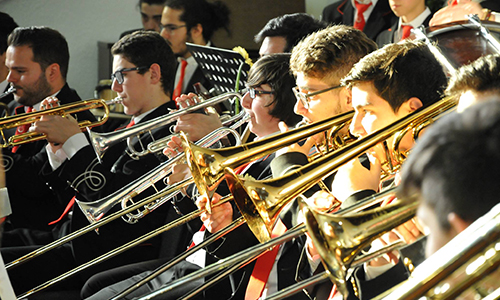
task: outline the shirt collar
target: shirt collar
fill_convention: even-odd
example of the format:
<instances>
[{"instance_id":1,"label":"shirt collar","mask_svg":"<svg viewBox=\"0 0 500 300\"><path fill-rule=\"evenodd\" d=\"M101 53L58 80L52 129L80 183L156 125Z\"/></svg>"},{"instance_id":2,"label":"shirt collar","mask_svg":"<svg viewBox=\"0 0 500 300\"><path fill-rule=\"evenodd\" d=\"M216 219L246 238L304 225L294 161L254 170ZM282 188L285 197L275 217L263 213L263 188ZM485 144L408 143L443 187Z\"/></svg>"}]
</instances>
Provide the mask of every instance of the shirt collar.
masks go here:
<instances>
[{"instance_id":1,"label":"shirt collar","mask_svg":"<svg viewBox=\"0 0 500 300\"><path fill-rule=\"evenodd\" d=\"M426 9L418 16L415 19L408 23L403 23L401 18L399 18L399 27L397 28L401 28L402 25L409 25L413 27L413 28L417 28L423 24L426 19L431 13L430 9L427 6Z\"/></svg>"}]
</instances>

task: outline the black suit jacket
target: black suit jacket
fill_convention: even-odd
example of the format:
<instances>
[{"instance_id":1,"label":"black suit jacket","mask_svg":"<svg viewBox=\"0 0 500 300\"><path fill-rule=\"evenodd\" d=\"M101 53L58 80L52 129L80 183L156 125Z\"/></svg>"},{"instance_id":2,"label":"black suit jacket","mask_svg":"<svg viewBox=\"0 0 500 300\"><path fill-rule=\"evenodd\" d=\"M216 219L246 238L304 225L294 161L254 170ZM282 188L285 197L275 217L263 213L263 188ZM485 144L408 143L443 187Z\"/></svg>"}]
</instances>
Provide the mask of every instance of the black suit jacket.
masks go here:
<instances>
[{"instance_id":1,"label":"black suit jacket","mask_svg":"<svg viewBox=\"0 0 500 300\"><path fill-rule=\"evenodd\" d=\"M387 0L379 0L374 8L367 21L363 31L369 38L375 41L376 38L379 33L389 28L393 23L397 21L397 18L391 10ZM351 26L353 25L355 9L350 0L339 0L325 7L322 13L322 20L332 24L343 24Z\"/></svg>"},{"instance_id":2,"label":"black suit jacket","mask_svg":"<svg viewBox=\"0 0 500 300\"><path fill-rule=\"evenodd\" d=\"M387 44L393 43L394 39L394 35L398 27L399 23L400 22L397 22L391 26L392 27L380 33L376 39L377 44L380 48ZM424 21L422 24L425 28L429 26L429 22L432 18L433 14L430 14Z\"/></svg>"},{"instance_id":3,"label":"black suit jacket","mask_svg":"<svg viewBox=\"0 0 500 300\"><path fill-rule=\"evenodd\" d=\"M131 159L125 150L126 146L124 141L109 148L102 158L102 164L98 163L93 148L89 145L79 150L72 159L68 160L54 172L47 162L43 169L43 174L49 184L56 190L66 197L76 196L79 201L95 201L109 195L130 183L151 170L165 159L163 155L155 154L149 154L137 160ZM165 204L133 225L125 223L121 219L110 223L99 229L99 235L91 233L77 239L72 242L75 259L79 263L85 262L97 256L124 244L176 218L176 214L169 204ZM123 254L108 261L91 270L88 275L95 273L102 270L124 264L156 258L160 247L160 239L158 236L145 243L128 251ZM173 256L184 249L187 242L185 238L184 227L180 227L168 232L171 244L169 256ZM88 224L87 220L76 204L73 208L73 215L71 219L71 227L73 231ZM162 105L146 116L139 124L157 117L168 114L170 108L175 108L174 101L170 101ZM152 135L155 140L171 134L167 125L152 131ZM141 136L141 143L145 146L153 140L149 134L145 134ZM151 188L133 199L138 200L154 193ZM107 215L121 209L121 205L116 205ZM164 187L161 182L155 186L160 189Z\"/></svg>"},{"instance_id":4,"label":"black suit jacket","mask_svg":"<svg viewBox=\"0 0 500 300\"><path fill-rule=\"evenodd\" d=\"M48 223L56 219L67 204L67 199L61 202L56 195L46 184L44 179L39 174L40 170L48 160L45 150L46 140L39 141L20 145L16 153L12 153L10 147L3 150L4 165L6 172L6 180L13 213L9 218L10 225L14 228L30 228L42 230L49 230ZM81 100L77 93L66 84L56 96L62 104L66 104ZM75 117L80 120L88 120L95 121L95 116L89 111L77 113ZM19 107L19 103L13 100L9 105L14 113L16 107ZM15 128L4 132L7 138L15 134ZM22 105L18 110L24 113Z\"/></svg>"}]
</instances>

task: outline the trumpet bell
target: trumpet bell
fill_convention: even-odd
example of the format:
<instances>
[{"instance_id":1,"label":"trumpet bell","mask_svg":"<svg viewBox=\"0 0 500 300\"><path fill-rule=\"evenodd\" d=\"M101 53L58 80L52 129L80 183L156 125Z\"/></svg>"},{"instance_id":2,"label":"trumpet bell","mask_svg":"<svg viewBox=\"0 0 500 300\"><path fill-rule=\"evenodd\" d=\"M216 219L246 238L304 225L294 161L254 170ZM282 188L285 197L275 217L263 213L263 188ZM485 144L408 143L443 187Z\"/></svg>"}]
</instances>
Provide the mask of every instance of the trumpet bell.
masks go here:
<instances>
[{"instance_id":1,"label":"trumpet bell","mask_svg":"<svg viewBox=\"0 0 500 300\"><path fill-rule=\"evenodd\" d=\"M409 220L415 215L418 205L418 201L410 201L399 201L384 207L377 208L364 212L342 216L335 216L315 211L307 206L305 202L301 201L300 206L305 219L306 227L316 249L320 255L323 263L332 281L337 285L337 289L347 298L348 292L345 280L347 270L361 250L367 246L374 240L397 226Z\"/></svg>"}]
</instances>

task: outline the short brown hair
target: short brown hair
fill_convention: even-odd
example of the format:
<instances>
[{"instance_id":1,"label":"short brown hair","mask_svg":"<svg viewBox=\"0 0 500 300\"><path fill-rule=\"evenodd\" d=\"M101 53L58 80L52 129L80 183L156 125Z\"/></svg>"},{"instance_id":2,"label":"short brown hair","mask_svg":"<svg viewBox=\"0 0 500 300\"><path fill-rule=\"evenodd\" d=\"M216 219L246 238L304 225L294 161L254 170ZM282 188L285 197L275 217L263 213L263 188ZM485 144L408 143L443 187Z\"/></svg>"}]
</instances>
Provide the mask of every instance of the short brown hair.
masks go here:
<instances>
[{"instance_id":1,"label":"short brown hair","mask_svg":"<svg viewBox=\"0 0 500 300\"><path fill-rule=\"evenodd\" d=\"M291 69L294 74L303 73L308 77L321 78L328 77L341 79L349 72L353 65L366 55L377 49L377 45L362 32L349 26L341 25L333 25L309 35L295 46L292 51L291 62Z\"/></svg>"},{"instance_id":2,"label":"short brown hair","mask_svg":"<svg viewBox=\"0 0 500 300\"><path fill-rule=\"evenodd\" d=\"M446 94L450 96L457 97L462 93L468 90L472 90L479 93L488 92L495 92L500 94L500 55L494 55L492 54L479 58L470 64L460 67L455 74L452 75L447 89L446 90Z\"/></svg>"},{"instance_id":3,"label":"short brown hair","mask_svg":"<svg viewBox=\"0 0 500 300\"><path fill-rule=\"evenodd\" d=\"M355 65L347 76L342 80L342 84L351 88L358 83L367 82L372 82L379 96L388 102L395 113L402 104L412 97L416 97L422 102L423 106L427 106L441 99L443 95L444 89L447 83L447 79L442 67L425 43L417 41L406 40L401 42L393 44L389 44L378 50L364 57Z\"/></svg>"}]
</instances>

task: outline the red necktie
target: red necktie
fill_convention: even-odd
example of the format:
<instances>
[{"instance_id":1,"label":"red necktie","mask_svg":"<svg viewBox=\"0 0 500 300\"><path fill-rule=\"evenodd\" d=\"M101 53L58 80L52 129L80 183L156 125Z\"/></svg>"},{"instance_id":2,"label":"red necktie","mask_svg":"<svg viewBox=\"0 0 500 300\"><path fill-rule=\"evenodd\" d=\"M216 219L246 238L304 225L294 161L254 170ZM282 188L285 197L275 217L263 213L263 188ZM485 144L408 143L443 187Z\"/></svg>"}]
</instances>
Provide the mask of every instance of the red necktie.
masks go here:
<instances>
[{"instance_id":1,"label":"red necktie","mask_svg":"<svg viewBox=\"0 0 500 300\"><path fill-rule=\"evenodd\" d=\"M135 121L132 119L130 123L125 127L128 128L129 128L133 126L134 124L135 126Z\"/></svg>"},{"instance_id":2,"label":"red necktie","mask_svg":"<svg viewBox=\"0 0 500 300\"><path fill-rule=\"evenodd\" d=\"M71 209L75 202L76 196L74 196L69 202L66 207L64 211L58 219L51 222L47 225L52 225L57 223L62 220L64 216L68 214L68 213Z\"/></svg>"},{"instance_id":3,"label":"red necktie","mask_svg":"<svg viewBox=\"0 0 500 300\"><path fill-rule=\"evenodd\" d=\"M187 65L187 61L185 60L181 60L181 67L179 80L177 85L174 91L172 98L172 100L174 100L181 95L183 85L183 81L185 73L185 70Z\"/></svg>"},{"instance_id":4,"label":"red necktie","mask_svg":"<svg viewBox=\"0 0 500 300\"><path fill-rule=\"evenodd\" d=\"M402 31L402 35L401 40L403 40L409 37L411 33L411 29L414 28L410 25L402 25L401 27Z\"/></svg>"},{"instance_id":5,"label":"red necktie","mask_svg":"<svg viewBox=\"0 0 500 300\"><path fill-rule=\"evenodd\" d=\"M361 31L363 31L364 28L366 23L363 14L372 4L371 2L367 4L360 3L357 1L356 0L355 4L357 12L356 17L353 27Z\"/></svg>"},{"instance_id":6,"label":"red necktie","mask_svg":"<svg viewBox=\"0 0 500 300\"><path fill-rule=\"evenodd\" d=\"M15 134L16 135L22 134L27 132L29 129L31 125L32 124L25 124L27 125L22 125L17 127ZM33 111L33 107L31 106L27 106L25 110L27 114ZM16 153L19 147L19 145L17 145L12 147L12 153Z\"/></svg>"},{"instance_id":7,"label":"red necktie","mask_svg":"<svg viewBox=\"0 0 500 300\"><path fill-rule=\"evenodd\" d=\"M273 266L280 247L281 246L277 245L271 250L266 252L257 258L256 262L253 269L249 282L246 289L245 300L254 300L259 299L264 289ZM272 232L272 238L278 237L283 234L286 230L285 226L279 218Z\"/></svg>"}]
</instances>

